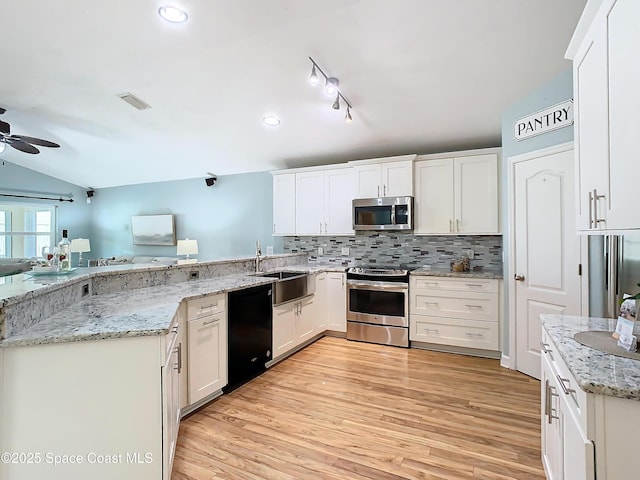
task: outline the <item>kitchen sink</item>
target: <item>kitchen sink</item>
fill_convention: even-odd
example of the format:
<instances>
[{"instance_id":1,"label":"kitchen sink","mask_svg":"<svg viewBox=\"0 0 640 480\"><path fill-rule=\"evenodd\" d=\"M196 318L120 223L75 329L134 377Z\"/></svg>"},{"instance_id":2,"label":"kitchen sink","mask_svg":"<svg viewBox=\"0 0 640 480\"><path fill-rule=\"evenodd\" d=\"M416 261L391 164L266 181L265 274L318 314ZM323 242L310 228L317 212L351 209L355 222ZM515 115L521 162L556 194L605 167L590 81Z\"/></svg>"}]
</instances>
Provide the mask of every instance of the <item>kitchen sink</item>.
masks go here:
<instances>
[{"instance_id":1,"label":"kitchen sink","mask_svg":"<svg viewBox=\"0 0 640 480\"><path fill-rule=\"evenodd\" d=\"M277 279L282 280L290 278L302 276L306 276L308 274L301 272L296 272L278 271L280 272L261 273L257 273L256 276L273 278Z\"/></svg>"},{"instance_id":2,"label":"kitchen sink","mask_svg":"<svg viewBox=\"0 0 640 480\"><path fill-rule=\"evenodd\" d=\"M273 284L273 305L275 306L290 302L315 293L315 276L302 272L277 271L266 273L257 273L252 275L263 277L272 278L275 280Z\"/></svg>"}]
</instances>

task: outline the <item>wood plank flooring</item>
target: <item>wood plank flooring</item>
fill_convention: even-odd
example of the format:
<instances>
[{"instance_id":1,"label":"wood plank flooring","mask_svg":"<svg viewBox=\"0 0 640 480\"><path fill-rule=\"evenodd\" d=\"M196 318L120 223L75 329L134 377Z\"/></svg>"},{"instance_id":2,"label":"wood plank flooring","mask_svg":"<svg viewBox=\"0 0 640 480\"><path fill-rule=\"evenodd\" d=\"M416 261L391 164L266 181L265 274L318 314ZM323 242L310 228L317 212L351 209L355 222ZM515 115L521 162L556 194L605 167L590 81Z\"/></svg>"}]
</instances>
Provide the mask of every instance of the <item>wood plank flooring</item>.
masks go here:
<instances>
[{"instance_id":1,"label":"wood plank flooring","mask_svg":"<svg viewBox=\"0 0 640 480\"><path fill-rule=\"evenodd\" d=\"M538 381L517 372L501 368L498 361L413 349L396 348L324 337L233 392L219 398L181 423L172 480L237 479L317 480L322 479L545 479L540 457L540 385Z\"/></svg>"}]
</instances>

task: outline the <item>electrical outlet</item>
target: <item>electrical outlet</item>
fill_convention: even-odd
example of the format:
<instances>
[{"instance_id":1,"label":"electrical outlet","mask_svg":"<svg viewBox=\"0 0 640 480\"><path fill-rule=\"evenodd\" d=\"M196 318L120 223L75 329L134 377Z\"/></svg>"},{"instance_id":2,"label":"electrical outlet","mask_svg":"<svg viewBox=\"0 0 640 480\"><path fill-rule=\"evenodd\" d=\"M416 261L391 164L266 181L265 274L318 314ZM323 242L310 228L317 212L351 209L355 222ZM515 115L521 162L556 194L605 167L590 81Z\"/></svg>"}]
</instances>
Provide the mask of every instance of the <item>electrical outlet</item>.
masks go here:
<instances>
[{"instance_id":1,"label":"electrical outlet","mask_svg":"<svg viewBox=\"0 0 640 480\"><path fill-rule=\"evenodd\" d=\"M469 259L473 259L474 257L474 251L472 249L468 249L464 251L464 253Z\"/></svg>"},{"instance_id":2,"label":"electrical outlet","mask_svg":"<svg viewBox=\"0 0 640 480\"><path fill-rule=\"evenodd\" d=\"M269 256L274 254L274 251L273 246L267 246L266 249L266 254Z\"/></svg>"},{"instance_id":3,"label":"electrical outlet","mask_svg":"<svg viewBox=\"0 0 640 480\"><path fill-rule=\"evenodd\" d=\"M349 247L342 247L341 250L341 255L343 256L347 256L349 255L350 251Z\"/></svg>"},{"instance_id":4,"label":"electrical outlet","mask_svg":"<svg viewBox=\"0 0 640 480\"><path fill-rule=\"evenodd\" d=\"M83 284L82 287L82 295L80 296L84 296L89 295L89 284Z\"/></svg>"},{"instance_id":5,"label":"electrical outlet","mask_svg":"<svg viewBox=\"0 0 640 480\"><path fill-rule=\"evenodd\" d=\"M324 251L323 247L318 247L317 252L318 256L322 256L324 253Z\"/></svg>"},{"instance_id":6,"label":"electrical outlet","mask_svg":"<svg viewBox=\"0 0 640 480\"><path fill-rule=\"evenodd\" d=\"M200 278L199 277L199 271L195 270L196 271L190 271L189 274L189 279L191 280Z\"/></svg>"}]
</instances>

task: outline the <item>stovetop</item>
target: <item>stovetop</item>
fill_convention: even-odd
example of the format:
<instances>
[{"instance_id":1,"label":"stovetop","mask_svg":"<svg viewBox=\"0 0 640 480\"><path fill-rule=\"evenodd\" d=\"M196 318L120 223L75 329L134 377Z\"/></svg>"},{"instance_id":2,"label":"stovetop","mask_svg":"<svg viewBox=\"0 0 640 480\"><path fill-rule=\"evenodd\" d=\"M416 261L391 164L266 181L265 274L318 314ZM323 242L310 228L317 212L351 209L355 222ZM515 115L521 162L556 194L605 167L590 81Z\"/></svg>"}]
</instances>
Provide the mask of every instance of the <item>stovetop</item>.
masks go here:
<instances>
[{"instance_id":1,"label":"stovetop","mask_svg":"<svg viewBox=\"0 0 640 480\"><path fill-rule=\"evenodd\" d=\"M409 272L415 268L401 265L377 265L361 265L349 268L347 271L347 278L356 279L377 280L375 279L383 280L408 282Z\"/></svg>"}]
</instances>

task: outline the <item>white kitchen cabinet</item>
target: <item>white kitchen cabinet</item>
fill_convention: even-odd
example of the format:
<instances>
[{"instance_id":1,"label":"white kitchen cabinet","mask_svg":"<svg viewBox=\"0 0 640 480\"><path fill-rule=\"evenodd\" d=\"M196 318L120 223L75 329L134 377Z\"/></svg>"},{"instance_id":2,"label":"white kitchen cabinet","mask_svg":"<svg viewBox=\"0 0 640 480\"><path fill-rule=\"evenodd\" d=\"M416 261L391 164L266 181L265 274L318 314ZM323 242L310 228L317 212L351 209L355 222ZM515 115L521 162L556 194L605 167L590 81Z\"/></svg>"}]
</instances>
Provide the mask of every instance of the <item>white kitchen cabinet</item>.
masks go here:
<instances>
[{"instance_id":1,"label":"white kitchen cabinet","mask_svg":"<svg viewBox=\"0 0 640 480\"><path fill-rule=\"evenodd\" d=\"M550 367L543 361L541 372L541 407L542 411L541 420L541 447L542 461L548 480L562 480L564 467L563 467L562 422L559 396L557 382Z\"/></svg>"},{"instance_id":2,"label":"white kitchen cabinet","mask_svg":"<svg viewBox=\"0 0 640 480\"><path fill-rule=\"evenodd\" d=\"M315 301L315 295L310 295L303 298L277 306L273 307L273 325L272 332L273 358L276 359L288 353L311 338L316 334L317 310L318 305Z\"/></svg>"},{"instance_id":3,"label":"white kitchen cabinet","mask_svg":"<svg viewBox=\"0 0 640 480\"><path fill-rule=\"evenodd\" d=\"M296 182L294 173L277 173L273 172L273 235L279 236L290 235L295 235L296 227Z\"/></svg>"},{"instance_id":4,"label":"white kitchen cabinet","mask_svg":"<svg viewBox=\"0 0 640 480\"><path fill-rule=\"evenodd\" d=\"M357 193L357 198L391 197L404 196L413 196L413 161L414 155L409 156L396 157L403 160L388 161L390 159L381 159L378 161L371 161L353 162L356 177ZM402 159L408 157L412 159Z\"/></svg>"},{"instance_id":5,"label":"white kitchen cabinet","mask_svg":"<svg viewBox=\"0 0 640 480\"><path fill-rule=\"evenodd\" d=\"M188 394L188 374L187 370L188 356L188 330L186 302L182 302L179 307L177 314L179 328L177 341L178 359L179 368L178 370L179 378L180 400L180 407L181 411L189 405Z\"/></svg>"},{"instance_id":6,"label":"white kitchen cabinet","mask_svg":"<svg viewBox=\"0 0 640 480\"><path fill-rule=\"evenodd\" d=\"M458 156L450 158L438 158L434 156L419 156L415 166L416 195L415 200L415 233L422 234L499 234L498 183L498 155L492 151L491 153L465 155L462 151Z\"/></svg>"},{"instance_id":7,"label":"white kitchen cabinet","mask_svg":"<svg viewBox=\"0 0 640 480\"><path fill-rule=\"evenodd\" d=\"M338 169L318 170L309 171L295 174L296 182L296 235L342 235L353 234L352 221L352 201L354 197L354 180L353 171L349 168L336 168Z\"/></svg>"},{"instance_id":8,"label":"white kitchen cabinet","mask_svg":"<svg viewBox=\"0 0 640 480\"><path fill-rule=\"evenodd\" d=\"M346 333L346 310L347 306L346 291L346 273L336 272L327 272L326 283L326 296L327 300L326 305L326 329L337 332L342 332Z\"/></svg>"},{"instance_id":9,"label":"white kitchen cabinet","mask_svg":"<svg viewBox=\"0 0 640 480\"><path fill-rule=\"evenodd\" d=\"M323 272L316 275L316 283L314 303L315 307L315 330L316 334L324 332L327 328L327 272Z\"/></svg>"},{"instance_id":10,"label":"white kitchen cabinet","mask_svg":"<svg viewBox=\"0 0 640 480\"><path fill-rule=\"evenodd\" d=\"M640 98L637 93L637 86L640 81L640 53L636 47L640 41L640 3L635 0L591 0L585 9L597 13L582 17L567 52L567 57L573 60L575 108L575 128L577 187L577 229L587 234L640 229L640 215L637 210L637 179L640 174L640 164L635 158L640 147L638 112L640 108Z\"/></svg>"},{"instance_id":11,"label":"white kitchen cabinet","mask_svg":"<svg viewBox=\"0 0 640 480\"><path fill-rule=\"evenodd\" d=\"M410 340L419 342L487 351L499 351L500 314L500 280L489 279L432 277L428 276L412 275L410 279Z\"/></svg>"},{"instance_id":12,"label":"white kitchen cabinet","mask_svg":"<svg viewBox=\"0 0 640 480\"><path fill-rule=\"evenodd\" d=\"M217 392L226 386L228 378L227 367L227 325L226 294L216 294L188 302L188 388L189 404L192 405Z\"/></svg>"},{"instance_id":13,"label":"white kitchen cabinet","mask_svg":"<svg viewBox=\"0 0 640 480\"><path fill-rule=\"evenodd\" d=\"M170 480L178 434L180 417L181 400L180 399L180 377L181 363L180 356L181 352L178 346L179 328L179 323L177 315L169 337L166 353L165 363L162 370L162 399L163 421L163 480Z\"/></svg>"},{"instance_id":14,"label":"white kitchen cabinet","mask_svg":"<svg viewBox=\"0 0 640 480\"><path fill-rule=\"evenodd\" d=\"M177 416L180 401L176 399L177 354L175 347L176 334L172 332L166 335L144 336L12 347L3 349L3 390L12 394L4 396L0 416L2 435L0 450L12 452L41 452L41 462L36 464L12 464L0 462L0 479L31 480L37 478L56 480L79 479L105 480L120 479L154 480L170 478L170 465L178 429ZM67 463L54 465L44 459L47 452L59 455L80 455L83 463ZM104 463L96 462L92 454L110 456Z\"/></svg>"}]
</instances>

